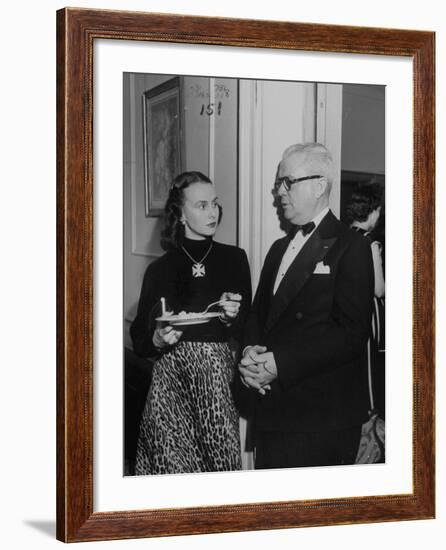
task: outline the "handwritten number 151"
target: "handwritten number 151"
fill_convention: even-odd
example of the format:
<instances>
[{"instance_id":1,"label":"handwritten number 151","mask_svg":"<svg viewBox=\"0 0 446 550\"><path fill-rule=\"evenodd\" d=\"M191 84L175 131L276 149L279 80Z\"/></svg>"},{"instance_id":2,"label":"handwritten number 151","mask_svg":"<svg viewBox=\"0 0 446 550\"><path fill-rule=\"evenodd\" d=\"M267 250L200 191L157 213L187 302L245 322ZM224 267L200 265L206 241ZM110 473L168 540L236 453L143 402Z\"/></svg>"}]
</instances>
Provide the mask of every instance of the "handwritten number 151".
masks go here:
<instances>
[{"instance_id":1,"label":"handwritten number 151","mask_svg":"<svg viewBox=\"0 0 446 550\"><path fill-rule=\"evenodd\" d=\"M210 103L206 105L202 104L200 112L200 115L205 115L212 116L214 113L218 115L221 115L222 107L222 103L220 100L216 106L215 105L214 103Z\"/></svg>"}]
</instances>

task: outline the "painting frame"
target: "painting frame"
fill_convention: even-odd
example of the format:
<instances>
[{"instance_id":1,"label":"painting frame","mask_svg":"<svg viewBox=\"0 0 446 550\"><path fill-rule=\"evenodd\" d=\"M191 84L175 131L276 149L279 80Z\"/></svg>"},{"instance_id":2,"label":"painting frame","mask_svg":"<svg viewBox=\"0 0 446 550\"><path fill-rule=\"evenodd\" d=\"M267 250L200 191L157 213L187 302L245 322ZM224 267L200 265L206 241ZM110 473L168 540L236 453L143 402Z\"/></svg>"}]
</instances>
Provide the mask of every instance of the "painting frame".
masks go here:
<instances>
[{"instance_id":1,"label":"painting frame","mask_svg":"<svg viewBox=\"0 0 446 550\"><path fill-rule=\"evenodd\" d=\"M157 217L162 216L169 189L168 185L177 174L182 172L184 154L183 150L184 144L183 137L182 78L178 76L144 92L143 96L144 168L145 217ZM165 135L156 140L162 130ZM159 127L164 123L163 129ZM158 147L154 148L157 142Z\"/></svg>"},{"instance_id":2,"label":"painting frame","mask_svg":"<svg viewBox=\"0 0 446 550\"><path fill-rule=\"evenodd\" d=\"M434 194L435 148L434 140L435 36L433 32L201 17L65 8L57 12L57 398L57 538L67 542L177 535L431 518L435 517L434 382ZM408 494L384 495L181 508L93 512L93 225L93 42L103 38L111 40L128 40L332 52L411 57L413 64L414 129L413 142L413 389L413 491Z\"/></svg>"}]
</instances>

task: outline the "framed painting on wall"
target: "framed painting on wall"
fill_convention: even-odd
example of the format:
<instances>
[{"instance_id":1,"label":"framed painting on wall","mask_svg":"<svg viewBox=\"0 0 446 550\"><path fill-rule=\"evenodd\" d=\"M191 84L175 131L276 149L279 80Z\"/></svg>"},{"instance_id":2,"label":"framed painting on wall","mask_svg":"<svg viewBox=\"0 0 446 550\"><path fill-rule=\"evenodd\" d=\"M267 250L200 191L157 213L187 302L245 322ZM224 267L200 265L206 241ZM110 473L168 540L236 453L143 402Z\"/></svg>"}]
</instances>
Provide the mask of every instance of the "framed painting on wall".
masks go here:
<instances>
[{"instance_id":1,"label":"framed painting on wall","mask_svg":"<svg viewBox=\"0 0 446 550\"><path fill-rule=\"evenodd\" d=\"M147 216L161 216L167 197L170 184L174 177L181 172L183 155L182 150L182 86L180 77L175 77L145 92L143 98L144 153L145 157L145 211Z\"/></svg>"}]
</instances>

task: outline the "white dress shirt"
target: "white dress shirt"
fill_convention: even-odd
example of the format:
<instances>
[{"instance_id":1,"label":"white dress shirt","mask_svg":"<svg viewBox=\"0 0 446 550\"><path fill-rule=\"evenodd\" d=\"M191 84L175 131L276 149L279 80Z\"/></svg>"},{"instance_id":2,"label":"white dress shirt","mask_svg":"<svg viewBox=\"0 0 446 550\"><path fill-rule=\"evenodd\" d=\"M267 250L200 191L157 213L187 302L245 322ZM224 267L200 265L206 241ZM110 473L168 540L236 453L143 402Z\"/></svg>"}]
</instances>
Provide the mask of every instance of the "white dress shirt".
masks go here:
<instances>
[{"instance_id":1,"label":"white dress shirt","mask_svg":"<svg viewBox=\"0 0 446 550\"><path fill-rule=\"evenodd\" d=\"M311 220L315 225L314 229L311 232L304 236L302 231L298 231L295 236L290 242L283 256L276 278L273 290L273 294L275 294L279 286L290 266L304 245L329 211L329 207L325 207L320 213Z\"/></svg>"}]
</instances>

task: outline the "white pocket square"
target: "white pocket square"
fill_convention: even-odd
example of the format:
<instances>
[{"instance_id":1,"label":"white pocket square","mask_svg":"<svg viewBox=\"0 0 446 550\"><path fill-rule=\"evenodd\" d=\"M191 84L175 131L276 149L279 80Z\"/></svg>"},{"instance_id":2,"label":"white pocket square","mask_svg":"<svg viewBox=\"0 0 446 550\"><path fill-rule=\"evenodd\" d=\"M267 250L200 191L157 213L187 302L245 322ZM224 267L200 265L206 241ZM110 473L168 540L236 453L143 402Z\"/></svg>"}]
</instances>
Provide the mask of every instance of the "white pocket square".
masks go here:
<instances>
[{"instance_id":1,"label":"white pocket square","mask_svg":"<svg viewBox=\"0 0 446 550\"><path fill-rule=\"evenodd\" d=\"M313 274L329 274L331 273L329 265L326 265L321 261L317 263L315 268Z\"/></svg>"}]
</instances>

